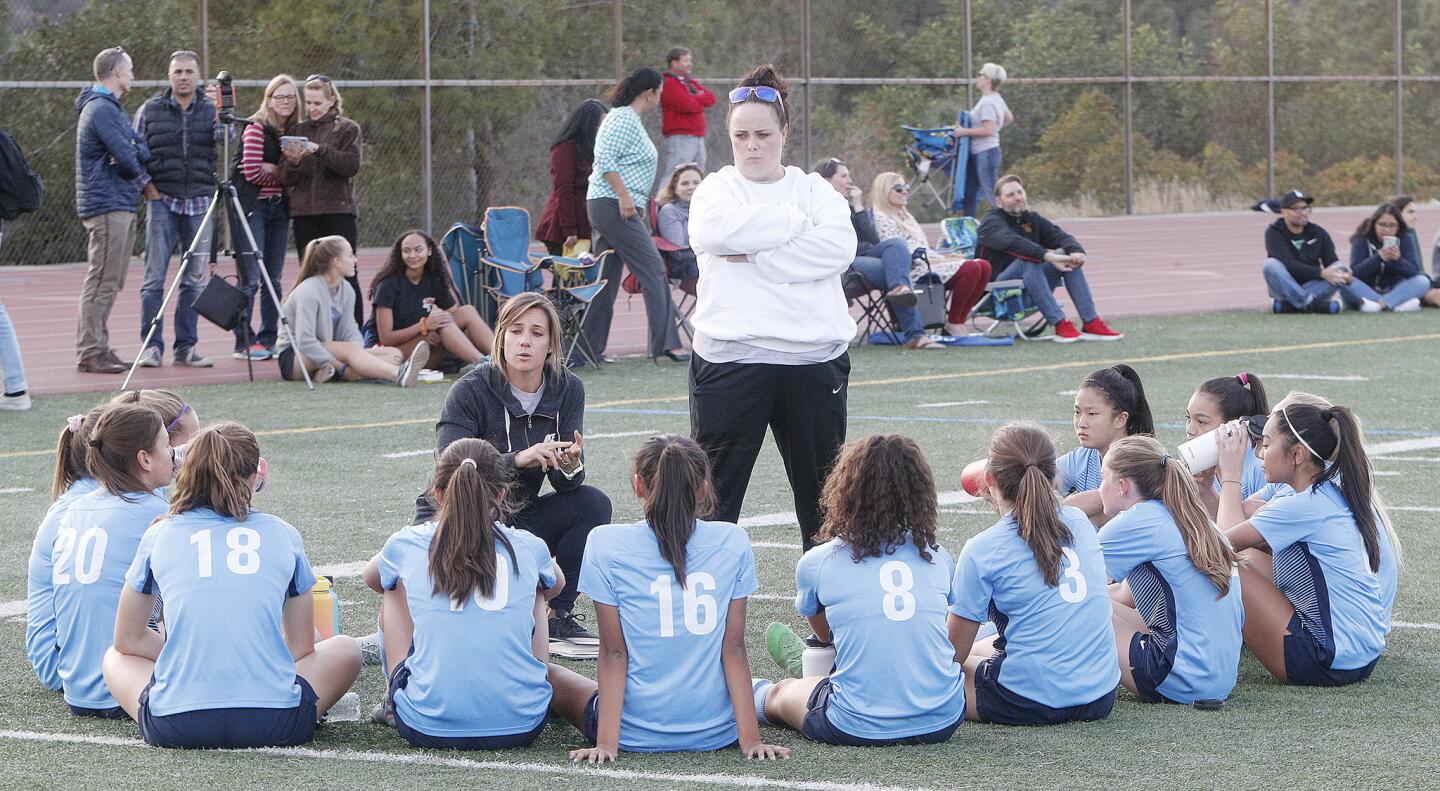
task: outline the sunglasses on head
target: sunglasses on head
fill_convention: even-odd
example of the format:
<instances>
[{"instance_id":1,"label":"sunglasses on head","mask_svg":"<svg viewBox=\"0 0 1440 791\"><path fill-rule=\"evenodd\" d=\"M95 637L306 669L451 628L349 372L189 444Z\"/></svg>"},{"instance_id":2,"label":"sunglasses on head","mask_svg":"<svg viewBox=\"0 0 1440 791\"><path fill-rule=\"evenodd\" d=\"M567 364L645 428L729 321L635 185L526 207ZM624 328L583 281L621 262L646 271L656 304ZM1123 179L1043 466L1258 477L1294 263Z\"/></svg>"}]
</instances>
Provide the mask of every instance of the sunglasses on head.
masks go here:
<instances>
[{"instance_id":1,"label":"sunglasses on head","mask_svg":"<svg viewBox=\"0 0 1440 791\"><path fill-rule=\"evenodd\" d=\"M778 90L769 86L741 86L730 91L728 95L731 104L746 102L752 96L760 101L780 104L783 108L783 102Z\"/></svg>"},{"instance_id":2,"label":"sunglasses on head","mask_svg":"<svg viewBox=\"0 0 1440 791\"><path fill-rule=\"evenodd\" d=\"M328 76L323 74L311 74L305 80L305 82L317 81L323 83L330 83L332 79Z\"/></svg>"}]
</instances>

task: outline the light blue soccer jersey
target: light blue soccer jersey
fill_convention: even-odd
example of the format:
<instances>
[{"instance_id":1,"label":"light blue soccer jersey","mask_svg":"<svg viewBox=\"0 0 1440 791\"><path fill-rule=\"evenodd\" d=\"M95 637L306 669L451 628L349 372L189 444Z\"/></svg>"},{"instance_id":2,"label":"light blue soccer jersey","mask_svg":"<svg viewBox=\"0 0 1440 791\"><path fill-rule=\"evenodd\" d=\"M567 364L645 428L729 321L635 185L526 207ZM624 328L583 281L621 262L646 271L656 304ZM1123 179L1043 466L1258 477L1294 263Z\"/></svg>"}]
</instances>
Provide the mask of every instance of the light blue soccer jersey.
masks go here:
<instances>
[{"instance_id":1,"label":"light blue soccer jersey","mask_svg":"<svg viewBox=\"0 0 1440 791\"><path fill-rule=\"evenodd\" d=\"M77 499L62 516L51 551L56 638L59 648L58 672L64 687L64 697L68 705L91 709L106 709L118 706L102 677L102 663L105 652L114 644L116 610L127 570L150 523L169 508L165 500L152 493L128 494L133 503L100 488Z\"/></svg>"},{"instance_id":2,"label":"light blue soccer jersey","mask_svg":"<svg viewBox=\"0 0 1440 791\"><path fill-rule=\"evenodd\" d=\"M1240 479L1242 500L1247 499L1258 492L1265 491L1266 495L1263 499L1268 500L1275 495L1278 487L1284 486L1286 490L1293 491L1283 484L1268 484L1266 480L1262 461L1252 452L1247 452L1244 458L1244 465ZM1213 483L1213 487L1216 494L1221 491L1223 484L1217 469Z\"/></svg>"},{"instance_id":3,"label":"light blue soccer jersey","mask_svg":"<svg viewBox=\"0 0 1440 791\"><path fill-rule=\"evenodd\" d=\"M56 618L53 593L53 546L60 527L61 518L78 499L96 490L99 486L95 479L87 477L77 480L51 504L37 531L29 558L28 575L25 642L28 658L38 679L47 689L58 692L61 688L61 679L58 670L59 655L56 631Z\"/></svg>"},{"instance_id":4,"label":"light blue soccer jersey","mask_svg":"<svg viewBox=\"0 0 1440 791\"><path fill-rule=\"evenodd\" d=\"M1056 488L1063 497L1079 492L1098 490L1102 479L1102 457L1100 451L1092 448L1079 447L1057 458Z\"/></svg>"},{"instance_id":5,"label":"light blue soccer jersey","mask_svg":"<svg viewBox=\"0 0 1440 791\"><path fill-rule=\"evenodd\" d=\"M957 562L955 585L957 599L949 612L975 622L994 621L999 632L994 648L1005 655L997 679L1007 690L1054 709L1088 704L1113 691L1120 679L1104 563L1095 528L1077 507L1060 507L1059 514L1073 536L1070 545L1064 546L1059 583L1054 587L1046 585L1031 550L1018 533L1018 524L1011 514L967 541Z\"/></svg>"},{"instance_id":6,"label":"light blue soccer jersey","mask_svg":"<svg viewBox=\"0 0 1440 791\"><path fill-rule=\"evenodd\" d=\"M1294 494L1294 489L1287 484L1281 483L1267 483L1255 491L1252 496L1256 499L1269 503L1276 498ZM1247 497L1243 499L1251 499Z\"/></svg>"},{"instance_id":7,"label":"light blue soccer jersey","mask_svg":"<svg viewBox=\"0 0 1440 791\"><path fill-rule=\"evenodd\" d=\"M397 714L405 724L424 734L446 738L499 736L530 732L544 720L552 695L546 664L532 654L536 592L556 584L554 569L546 543L532 534L496 523L495 530L507 538L514 550L514 559L499 539L495 540L497 577L491 597L482 597L478 590L458 603L434 589L430 571L430 548L438 526L433 521L400 529L387 540L379 556L381 586L390 591L403 582L407 604L414 624L413 654L404 661L410 673L407 685L393 696Z\"/></svg>"},{"instance_id":8,"label":"light blue soccer jersey","mask_svg":"<svg viewBox=\"0 0 1440 791\"><path fill-rule=\"evenodd\" d=\"M837 538L808 550L796 566L796 608L802 615L812 616L823 610L832 630L836 651L836 667L831 676L832 691L827 714L831 724L847 734L866 739L892 739L929 733L951 725L965 714L963 667L955 661L946 626L947 609L955 600L952 589L954 562L945 548L930 549L931 561L922 559L917 548L909 541L889 554L853 561L849 545Z\"/></svg>"},{"instance_id":9,"label":"light blue soccer jersey","mask_svg":"<svg viewBox=\"0 0 1440 791\"><path fill-rule=\"evenodd\" d=\"M124 580L132 589L145 594L164 594L167 640L158 658L149 697L149 711L158 717L198 710L238 708L292 708L301 702L295 663L282 632L283 609L288 599L310 591L316 580L297 529L278 517L254 511L242 522L203 507L161 520L147 531Z\"/></svg>"},{"instance_id":10,"label":"light blue soccer jersey","mask_svg":"<svg viewBox=\"0 0 1440 791\"><path fill-rule=\"evenodd\" d=\"M736 723L720 660L730 601L747 597L758 589L754 561L747 533L732 523L697 521L687 546L686 583L682 588L671 565L662 558L655 535L647 523L599 526L588 536L578 588L595 602L618 608L629 658L620 732L620 748L629 751L704 751L722 748L737 741Z\"/></svg>"},{"instance_id":11,"label":"light blue soccer jersey","mask_svg":"<svg viewBox=\"0 0 1440 791\"><path fill-rule=\"evenodd\" d=\"M1242 642L1243 611L1239 573L1232 570L1228 591L1222 598L1210 579L1199 572L1190 560L1183 539L1168 509L1158 500L1146 500L1117 515L1102 528L1098 536L1109 576L1117 581L1128 580L1139 611L1151 633L1153 642L1171 659L1171 670L1156 687L1161 696L1180 703L1225 699L1235 685Z\"/></svg>"},{"instance_id":12,"label":"light blue soccer jersey","mask_svg":"<svg viewBox=\"0 0 1440 791\"><path fill-rule=\"evenodd\" d=\"M1326 482L1286 497L1278 497L1248 519L1272 550L1275 584L1295 608L1308 633L1333 655L1331 670L1347 670L1362 667L1380 655L1390 628L1389 614L1396 583L1396 569L1388 536L1382 525L1377 524L1381 561L1378 572L1371 572L1361 536L1341 489L1333 482Z\"/></svg>"}]
</instances>

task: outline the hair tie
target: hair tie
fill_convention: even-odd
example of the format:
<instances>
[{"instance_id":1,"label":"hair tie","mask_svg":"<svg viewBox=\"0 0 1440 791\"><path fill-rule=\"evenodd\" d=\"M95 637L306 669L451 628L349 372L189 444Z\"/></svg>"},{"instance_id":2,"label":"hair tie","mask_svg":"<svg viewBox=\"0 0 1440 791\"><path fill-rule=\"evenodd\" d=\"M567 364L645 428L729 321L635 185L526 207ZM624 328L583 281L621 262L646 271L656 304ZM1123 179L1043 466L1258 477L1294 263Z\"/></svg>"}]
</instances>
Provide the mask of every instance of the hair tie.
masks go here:
<instances>
[{"instance_id":1,"label":"hair tie","mask_svg":"<svg viewBox=\"0 0 1440 791\"><path fill-rule=\"evenodd\" d=\"M90 446L96 449L101 449L102 445L102 440L97 437L93 437L87 442Z\"/></svg>"},{"instance_id":2,"label":"hair tie","mask_svg":"<svg viewBox=\"0 0 1440 791\"><path fill-rule=\"evenodd\" d=\"M1248 373L1242 372L1235 377L1243 387L1249 387Z\"/></svg>"},{"instance_id":3,"label":"hair tie","mask_svg":"<svg viewBox=\"0 0 1440 791\"><path fill-rule=\"evenodd\" d=\"M1168 463L1172 458L1170 454L1166 453L1161 456L1160 461L1160 465L1162 472L1167 470Z\"/></svg>"},{"instance_id":4,"label":"hair tie","mask_svg":"<svg viewBox=\"0 0 1440 791\"><path fill-rule=\"evenodd\" d=\"M478 471L478 467L476 461L472 458L464 458L460 464L460 467L468 466Z\"/></svg>"},{"instance_id":5,"label":"hair tie","mask_svg":"<svg viewBox=\"0 0 1440 791\"><path fill-rule=\"evenodd\" d=\"M67 424L69 431L73 434L78 434L82 428L85 416L82 414L76 414L67 418Z\"/></svg>"}]
</instances>

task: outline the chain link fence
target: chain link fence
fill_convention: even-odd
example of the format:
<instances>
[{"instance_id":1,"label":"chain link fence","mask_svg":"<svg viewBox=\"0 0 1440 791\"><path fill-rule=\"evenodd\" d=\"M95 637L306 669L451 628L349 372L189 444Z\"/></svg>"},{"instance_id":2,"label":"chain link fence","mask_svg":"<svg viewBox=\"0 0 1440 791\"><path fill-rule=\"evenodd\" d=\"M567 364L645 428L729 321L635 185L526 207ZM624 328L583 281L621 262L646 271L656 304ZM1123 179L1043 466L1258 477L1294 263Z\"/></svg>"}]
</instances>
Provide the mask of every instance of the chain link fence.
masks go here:
<instances>
[{"instance_id":1,"label":"chain link fence","mask_svg":"<svg viewBox=\"0 0 1440 791\"><path fill-rule=\"evenodd\" d=\"M167 54L185 48L201 51L205 75L225 68L237 77L239 115L253 112L265 82L276 73L331 75L343 93L345 112L364 129L365 161L357 181L362 245L386 245L409 226L442 232L453 221L475 222L487 205L520 205L537 217L549 192L548 147L570 110L637 65L657 66L675 44L694 50L697 78L720 94L755 64L772 62L791 79L792 132L786 159L801 167L827 155L846 159L862 185L884 170L907 172L901 124L943 126L978 97L967 79L987 60L1004 64L1011 78L1000 88L1017 120L1003 131L1004 170L1022 174L1034 202L1054 214L1082 215L1235 209L1296 186L1329 203L1374 203L1402 189L1428 201L1440 191L1440 29L1440 0L1257 0L1046 0L755 0L741 4L697 0L328 0L210 4L207 0L154 0L140 5L71 0L9 0L0 9L0 121L17 139L48 187L43 209L6 226L0 264L82 261L85 238L74 212L75 96L88 83L93 54L118 43L134 56L137 83L123 103L130 113L164 84ZM708 154L712 169L731 161L719 108L709 113ZM916 211L926 221L941 216L933 202ZM658 112L646 122L660 141Z\"/></svg>"}]
</instances>

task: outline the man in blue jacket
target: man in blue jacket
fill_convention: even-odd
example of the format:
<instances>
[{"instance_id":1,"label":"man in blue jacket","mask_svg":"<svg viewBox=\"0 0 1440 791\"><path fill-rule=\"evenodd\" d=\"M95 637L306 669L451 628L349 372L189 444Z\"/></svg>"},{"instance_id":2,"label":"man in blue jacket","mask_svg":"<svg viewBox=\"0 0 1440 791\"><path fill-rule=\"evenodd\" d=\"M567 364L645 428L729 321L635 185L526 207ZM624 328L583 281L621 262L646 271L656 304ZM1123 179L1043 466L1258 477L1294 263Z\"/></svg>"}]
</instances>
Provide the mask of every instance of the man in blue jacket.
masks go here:
<instances>
[{"instance_id":1,"label":"man in blue jacket","mask_svg":"<svg viewBox=\"0 0 1440 791\"><path fill-rule=\"evenodd\" d=\"M168 73L170 88L152 97L137 112L134 125L138 137L143 139L152 156L142 180L147 216L144 278L141 289L141 340L162 306L169 263L176 244L184 255L199 231L215 188L215 143L222 130L216 119L215 104L201 91L198 57L193 51L183 50L171 54ZM196 352L197 316L192 306L205 284L198 254L209 252L208 233L180 284L174 317L174 365L209 368L214 363ZM139 356L141 367L160 367L164 346L163 321Z\"/></svg>"},{"instance_id":2,"label":"man in blue jacket","mask_svg":"<svg viewBox=\"0 0 1440 791\"><path fill-rule=\"evenodd\" d=\"M132 59L119 46L101 51L94 60L93 69L96 83L81 92L75 104L79 116L76 151L76 207L88 234L88 268L82 289L77 327L77 360L80 371L99 373L124 373L129 367L110 346L107 323L111 310L123 284L134 241L134 229L144 164L150 157L144 142L136 137L120 100L129 90L133 75Z\"/></svg>"}]
</instances>

